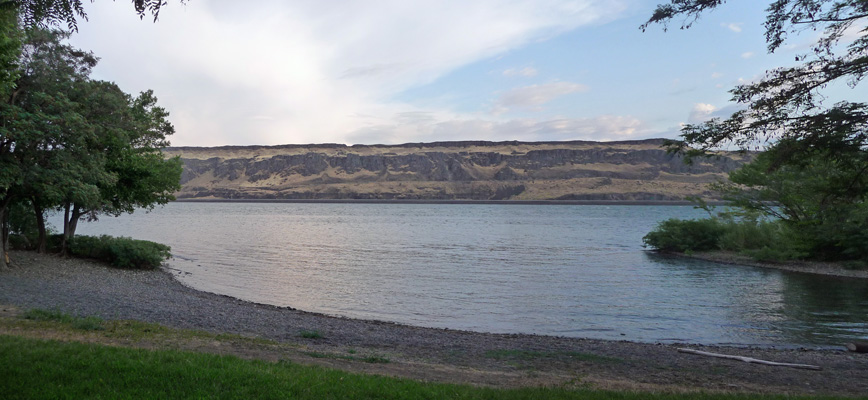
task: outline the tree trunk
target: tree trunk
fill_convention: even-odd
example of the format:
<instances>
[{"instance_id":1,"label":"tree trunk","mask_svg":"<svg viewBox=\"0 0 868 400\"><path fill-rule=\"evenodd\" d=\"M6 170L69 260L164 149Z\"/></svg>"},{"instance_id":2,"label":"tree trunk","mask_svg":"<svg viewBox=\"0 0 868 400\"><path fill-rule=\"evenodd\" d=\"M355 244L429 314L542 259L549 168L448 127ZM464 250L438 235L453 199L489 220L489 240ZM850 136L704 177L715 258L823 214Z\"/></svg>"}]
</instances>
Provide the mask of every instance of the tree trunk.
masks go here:
<instances>
[{"instance_id":1,"label":"tree trunk","mask_svg":"<svg viewBox=\"0 0 868 400\"><path fill-rule=\"evenodd\" d=\"M69 224L69 228L68 239L72 239L75 234L79 220L83 217L83 213L80 207L76 203L73 207L70 218Z\"/></svg>"},{"instance_id":2,"label":"tree trunk","mask_svg":"<svg viewBox=\"0 0 868 400\"><path fill-rule=\"evenodd\" d=\"M46 231L44 214L44 210L35 198L33 198L32 203L34 211L36 217L38 232L38 237L37 241L36 248L37 253L46 253Z\"/></svg>"},{"instance_id":3,"label":"tree trunk","mask_svg":"<svg viewBox=\"0 0 868 400\"><path fill-rule=\"evenodd\" d=\"M68 241L70 237L70 203L64 203L63 229L63 234L61 240L61 256L66 258L68 246Z\"/></svg>"},{"instance_id":4,"label":"tree trunk","mask_svg":"<svg viewBox=\"0 0 868 400\"><path fill-rule=\"evenodd\" d=\"M82 212L79 206L71 203L66 203L64 206L63 231L63 235L61 243L61 255L65 257L68 253L68 247L69 243L73 237L77 228L77 224L82 215Z\"/></svg>"},{"instance_id":5,"label":"tree trunk","mask_svg":"<svg viewBox=\"0 0 868 400\"><path fill-rule=\"evenodd\" d=\"M8 218L8 207L9 201L8 198L0 202L0 266L9 267L11 263L8 253L8 239L9 235Z\"/></svg>"}]
</instances>

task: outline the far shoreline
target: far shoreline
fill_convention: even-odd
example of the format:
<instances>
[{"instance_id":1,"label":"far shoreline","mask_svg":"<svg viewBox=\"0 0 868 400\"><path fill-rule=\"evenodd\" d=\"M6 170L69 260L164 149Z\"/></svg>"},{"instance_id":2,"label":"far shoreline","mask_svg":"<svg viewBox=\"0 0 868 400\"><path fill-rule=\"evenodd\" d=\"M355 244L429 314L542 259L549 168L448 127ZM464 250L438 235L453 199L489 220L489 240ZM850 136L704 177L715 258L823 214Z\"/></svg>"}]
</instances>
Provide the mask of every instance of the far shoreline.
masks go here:
<instances>
[{"instance_id":1,"label":"far shoreline","mask_svg":"<svg viewBox=\"0 0 868 400\"><path fill-rule=\"evenodd\" d=\"M172 201L182 203L285 203L308 204L432 204L459 205L596 205L619 206L694 206L695 202L683 200L479 200L457 199L453 200L431 199L235 199L213 198L180 198ZM725 205L728 203L721 201L709 201L708 205Z\"/></svg>"}]
</instances>

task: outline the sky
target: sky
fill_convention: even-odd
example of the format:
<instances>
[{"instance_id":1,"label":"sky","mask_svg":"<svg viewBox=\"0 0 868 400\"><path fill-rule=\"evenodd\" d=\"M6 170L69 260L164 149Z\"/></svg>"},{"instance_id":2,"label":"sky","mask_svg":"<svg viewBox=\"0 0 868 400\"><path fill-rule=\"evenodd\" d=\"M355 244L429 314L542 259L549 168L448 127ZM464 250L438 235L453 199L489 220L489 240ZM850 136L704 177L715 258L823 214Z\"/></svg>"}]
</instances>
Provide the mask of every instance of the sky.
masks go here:
<instances>
[{"instance_id":1,"label":"sky","mask_svg":"<svg viewBox=\"0 0 868 400\"><path fill-rule=\"evenodd\" d=\"M659 24L642 32L638 27L648 19L659 0L427 0L305 1L273 0L243 1L231 0L169 0L154 23L152 18L138 19L129 0L84 2L89 21L81 21L70 43L101 58L91 77L114 82L131 95L152 88L177 130L170 140L174 146L264 145L325 143L378 144L466 140L512 141L623 140L677 137L681 125L729 114L739 106L730 102L730 90L737 84L757 80L770 68L794 64L795 55L806 52L811 36L804 33L773 54L767 54L762 24L768 2L733 0L705 15L690 29L681 31L679 18L665 32Z\"/></svg>"}]
</instances>

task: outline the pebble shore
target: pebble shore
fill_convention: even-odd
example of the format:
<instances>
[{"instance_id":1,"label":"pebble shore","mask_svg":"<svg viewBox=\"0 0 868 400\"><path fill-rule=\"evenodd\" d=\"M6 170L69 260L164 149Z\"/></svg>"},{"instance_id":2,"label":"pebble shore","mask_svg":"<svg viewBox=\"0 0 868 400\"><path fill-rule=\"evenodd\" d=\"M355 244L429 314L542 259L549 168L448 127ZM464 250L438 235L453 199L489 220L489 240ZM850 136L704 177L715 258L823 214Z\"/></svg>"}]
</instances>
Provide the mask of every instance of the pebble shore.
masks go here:
<instances>
[{"instance_id":1,"label":"pebble shore","mask_svg":"<svg viewBox=\"0 0 868 400\"><path fill-rule=\"evenodd\" d=\"M14 268L0 270L0 305L57 310L80 316L98 316L105 319L134 319L174 327L265 338L325 351L348 348L375 351L397 362L443 364L464 368L502 370L510 367L489 356L492 351L517 350L550 354L587 354L618 361L599 363L576 360L542 360L535 368L541 371L566 371L593 381L634 382L638 385L679 385L706 389L785 393L863 395L868 393L868 355L831 350L749 348L725 348L710 346L652 344L530 335L509 335L414 327L385 322L348 319L247 302L224 296L196 291L181 284L166 270L143 271L114 269L96 262L25 252L11 252ZM782 362L821 365L824 371L811 371L754 365L679 353L676 347L686 347ZM323 337L309 340L300 337L302 331L319 331Z\"/></svg>"}]
</instances>

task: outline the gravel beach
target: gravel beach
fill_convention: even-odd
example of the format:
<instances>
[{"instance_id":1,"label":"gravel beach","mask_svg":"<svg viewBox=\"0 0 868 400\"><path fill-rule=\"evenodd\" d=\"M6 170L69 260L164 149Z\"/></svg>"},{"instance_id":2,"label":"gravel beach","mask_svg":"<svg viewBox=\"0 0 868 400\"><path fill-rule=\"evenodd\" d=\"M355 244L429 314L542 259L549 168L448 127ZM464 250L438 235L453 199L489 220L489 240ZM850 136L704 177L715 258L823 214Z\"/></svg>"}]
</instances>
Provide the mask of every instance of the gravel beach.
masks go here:
<instances>
[{"instance_id":1,"label":"gravel beach","mask_svg":"<svg viewBox=\"0 0 868 400\"><path fill-rule=\"evenodd\" d=\"M162 324L171 327L203 330L216 333L232 333L295 344L305 350L326 352L355 351L382 354L390 360L391 367L381 373L431 380L439 380L499 386L577 382L604 389L737 391L858 396L868 395L868 355L836 350L737 348L689 345L669 345L525 335L508 335L413 327L383 322L339 318L247 302L224 296L201 292L183 286L172 277L170 270L143 271L114 269L91 261L24 252L11 252L14 268L0 270L0 305L27 308L55 309L81 316L98 316L105 319L129 319ZM824 370L816 371L753 364L677 352L679 346L781 362L818 365ZM301 331L317 331L322 337L306 339L299 336Z\"/></svg>"}]
</instances>

